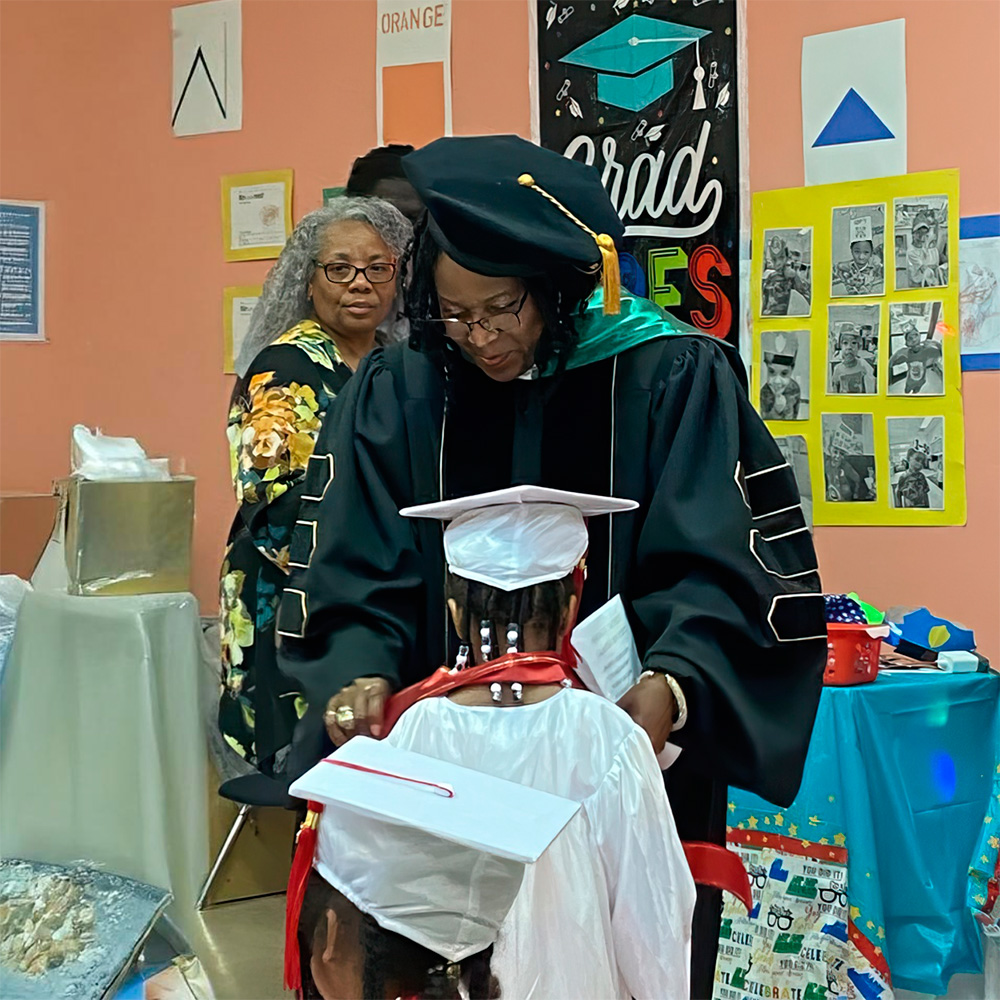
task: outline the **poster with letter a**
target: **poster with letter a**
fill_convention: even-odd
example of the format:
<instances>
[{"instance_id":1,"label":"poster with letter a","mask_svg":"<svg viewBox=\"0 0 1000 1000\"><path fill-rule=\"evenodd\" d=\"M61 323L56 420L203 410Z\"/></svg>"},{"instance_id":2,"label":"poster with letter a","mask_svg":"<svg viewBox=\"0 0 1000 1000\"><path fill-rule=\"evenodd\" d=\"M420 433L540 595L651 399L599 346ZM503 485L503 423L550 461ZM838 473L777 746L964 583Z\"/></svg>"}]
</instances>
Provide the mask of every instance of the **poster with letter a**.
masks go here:
<instances>
[{"instance_id":1,"label":"poster with letter a","mask_svg":"<svg viewBox=\"0 0 1000 1000\"><path fill-rule=\"evenodd\" d=\"M378 144L408 143L419 147L441 136L452 134L451 55L451 0L377 0L376 105Z\"/></svg>"},{"instance_id":2,"label":"poster with letter a","mask_svg":"<svg viewBox=\"0 0 1000 1000\"><path fill-rule=\"evenodd\" d=\"M539 0L533 5L537 55L536 137L542 146L595 166L625 226L625 251L621 256L623 284L633 293L647 297L704 332L736 342L739 317L740 168L738 70L738 3L734 0L648 4L613 2L565 4Z\"/></svg>"}]
</instances>

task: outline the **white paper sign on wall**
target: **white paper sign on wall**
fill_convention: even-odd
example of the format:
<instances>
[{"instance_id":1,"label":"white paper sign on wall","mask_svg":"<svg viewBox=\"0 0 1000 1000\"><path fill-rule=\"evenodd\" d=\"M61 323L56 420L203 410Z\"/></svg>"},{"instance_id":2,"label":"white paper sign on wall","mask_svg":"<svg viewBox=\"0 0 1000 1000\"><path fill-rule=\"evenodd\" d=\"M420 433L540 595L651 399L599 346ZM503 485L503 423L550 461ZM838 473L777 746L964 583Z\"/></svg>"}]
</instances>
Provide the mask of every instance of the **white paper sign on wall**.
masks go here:
<instances>
[{"instance_id":1,"label":"white paper sign on wall","mask_svg":"<svg viewBox=\"0 0 1000 1000\"><path fill-rule=\"evenodd\" d=\"M906 126L907 122L905 20L897 19L803 38L801 84L805 185L821 184L905 174L907 170Z\"/></svg>"},{"instance_id":2,"label":"white paper sign on wall","mask_svg":"<svg viewBox=\"0 0 1000 1000\"><path fill-rule=\"evenodd\" d=\"M419 145L441 134L452 135L451 40L451 0L377 0L376 71L377 144L407 140ZM398 67L422 67L432 68L435 86L427 87L427 76L412 74L413 88L401 107L388 107L386 100L386 71ZM386 135L399 120L401 114L414 116L413 134L405 136ZM436 134L423 134L424 129L436 122ZM405 82L408 74L397 74L397 82ZM427 107L428 102L436 106Z\"/></svg>"},{"instance_id":3,"label":"white paper sign on wall","mask_svg":"<svg viewBox=\"0 0 1000 1000\"><path fill-rule=\"evenodd\" d=\"M209 2L172 8L173 47L173 76L171 123L174 135L181 136L240 130L242 126L241 0L213 0Z\"/></svg>"}]
</instances>

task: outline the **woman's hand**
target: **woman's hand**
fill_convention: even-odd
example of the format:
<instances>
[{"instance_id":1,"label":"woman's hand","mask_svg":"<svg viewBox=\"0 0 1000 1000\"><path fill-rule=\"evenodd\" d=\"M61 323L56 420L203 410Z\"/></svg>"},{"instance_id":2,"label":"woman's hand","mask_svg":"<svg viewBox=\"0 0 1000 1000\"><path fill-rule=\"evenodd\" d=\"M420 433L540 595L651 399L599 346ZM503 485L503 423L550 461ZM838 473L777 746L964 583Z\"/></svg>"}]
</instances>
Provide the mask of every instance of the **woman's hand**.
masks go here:
<instances>
[{"instance_id":1,"label":"woman's hand","mask_svg":"<svg viewBox=\"0 0 1000 1000\"><path fill-rule=\"evenodd\" d=\"M676 703L672 692L664 676L660 673L642 677L617 703L632 718L634 722L646 731L651 741L655 754L661 753L671 733L676 710Z\"/></svg>"},{"instance_id":2,"label":"woman's hand","mask_svg":"<svg viewBox=\"0 0 1000 1000\"><path fill-rule=\"evenodd\" d=\"M357 734L379 737L381 733L385 703L391 691L388 681L381 677L359 677L328 701L324 715L324 722L331 741L338 747Z\"/></svg>"}]
</instances>

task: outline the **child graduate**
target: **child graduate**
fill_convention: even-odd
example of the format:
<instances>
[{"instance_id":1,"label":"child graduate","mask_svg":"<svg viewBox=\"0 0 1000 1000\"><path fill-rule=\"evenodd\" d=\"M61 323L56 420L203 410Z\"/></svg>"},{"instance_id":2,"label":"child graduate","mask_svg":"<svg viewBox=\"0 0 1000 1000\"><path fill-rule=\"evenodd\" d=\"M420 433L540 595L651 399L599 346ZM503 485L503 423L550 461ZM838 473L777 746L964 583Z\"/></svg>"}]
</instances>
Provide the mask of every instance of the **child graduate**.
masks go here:
<instances>
[{"instance_id":1,"label":"child graduate","mask_svg":"<svg viewBox=\"0 0 1000 1000\"><path fill-rule=\"evenodd\" d=\"M399 517L399 508L527 483L639 500L636 512L590 521L590 574L579 601L585 618L617 592L625 602L644 676L620 703L660 751L679 717L672 682L687 699L690 720L676 738L685 751L665 774L669 801L683 839L725 843L728 784L787 806L798 790L826 664L825 612L811 539L805 526L794 476L746 394L745 370L730 345L693 330L647 301L622 292L615 245L625 231L596 169L514 136L443 137L405 157L404 168L428 208L415 243L408 297L412 340L369 353L326 420L307 472L308 495L291 546L296 566L278 612L279 668L293 678L307 703L284 771L291 780L329 753L325 712L343 712L351 724L333 731L337 743L349 732L379 735L387 697L453 662L459 644L445 607L445 568L438 524ZM713 986L721 913L719 893L699 886L692 943L695 996L710 996Z\"/></svg>"},{"instance_id":2,"label":"child graduate","mask_svg":"<svg viewBox=\"0 0 1000 1000\"><path fill-rule=\"evenodd\" d=\"M384 741L352 740L293 784L291 794L310 799L311 816L304 828L318 825L318 844L301 916L294 911L303 890L290 883L286 973L293 988L300 970L304 997L428 997L499 996L510 998L687 998L694 885L664 792L659 766L647 734L613 703L580 688L568 639L575 620L588 542L585 517L634 509L634 502L533 487L513 487L487 494L405 508L402 515L445 520L448 606L462 643L456 664L393 696L386 708ZM390 777L378 767L361 819L344 815L332 788L333 763L367 744L382 751L407 751L416 763L391 777L424 786L434 769L417 770L429 758L478 771L483 782L499 779L577 802L581 807L534 864L505 874L487 846L478 862L446 819L429 821L451 845L423 830L388 826L381 798L394 796ZM447 801L430 791L425 800L443 816L482 809L482 828L473 839L482 846L497 836L486 806ZM728 878L735 856L712 844L699 849L717 852ZM297 858L299 887L306 877Z\"/></svg>"},{"instance_id":3,"label":"child graduate","mask_svg":"<svg viewBox=\"0 0 1000 1000\"><path fill-rule=\"evenodd\" d=\"M858 327L853 323L841 323L837 341L838 354L834 361L831 375L830 392L840 394L871 394L876 391L875 372L868 360L862 358L862 335Z\"/></svg>"},{"instance_id":4,"label":"child graduate","mask_svg":"<svg viewBox=\"0 0 1000 1000\"><path fill-rule=\"evenodd\" d=\"M801 387L794 374L798 344L793 338L779 332L775 336L775 352L765 352L764 357L767 379L760 388L761 417L766 420L795 420L799 418L799 410L801 399Z\"/></svg>"},{"instance_id":5,"label":"child graduate","mask_svg":"<svg viewBox=\"0 0 1000 1000\"><path fill-rule=\"evenodd\" d=\"M872 217L866 216L858 219L851 219L849 236L851 260L837 262L834 266L833 294L838 295L884 295L884 271L881 246L876 248L873 237Z\"/></svg>"},{"instance_id":6,"label":"child graduate","mask_svg":"<svg viewBox=\"0 0 1000 1000\"><path fill-rule=\"evenodd\" d=\"M932 209L916 212L913 222L910 247L907 253L907 269L909 288L942 286L947 284L947 245L941 241L937 215Z\"/></svg>"}]
</instances>

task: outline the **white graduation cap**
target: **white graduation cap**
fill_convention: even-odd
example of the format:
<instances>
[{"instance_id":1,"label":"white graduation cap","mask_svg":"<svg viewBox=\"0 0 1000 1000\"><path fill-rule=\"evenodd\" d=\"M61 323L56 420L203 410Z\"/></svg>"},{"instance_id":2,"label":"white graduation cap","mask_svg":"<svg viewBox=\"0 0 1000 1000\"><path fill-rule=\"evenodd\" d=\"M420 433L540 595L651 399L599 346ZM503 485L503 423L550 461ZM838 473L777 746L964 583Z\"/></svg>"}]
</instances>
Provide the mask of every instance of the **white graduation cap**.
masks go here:
<instances>
[{"instance_id":1,"label":"white graduation cap","mask_svg":"<svg viewBox=\"0 0 1000 1000\"><path fill-rule=\"evenodd\" d=\"M526 865L536 861L581 808L576 802L359 735L291 784L290 795L323 803L314 862L319 874L383 927L411 939L454 963L491 945L520 888Z\"/></svg>"},{"instance_id":2,"label":"white graduation cap","mask_svg":"<svg viewBox=\"0 0 1000 1000\"><path fill-rule=\"evenodd\" d=\"M635 501L611 497L583 494L535 486L514 486L502 490L400 509L400 515L407 517L428 517L450 522L444 532L444 547L449 570L458 576L509 591L563 578L573 571L589 547L585 517L633 510L639 506Z\"/></svg>"},{"instance_id":3,"label":"white graduation cap","mask_svg":"<svg viewBox=\"0 0 1000 1000\"><path fill-rule=\"evenodd\" d=\"M873 243L872 225L872 221L870 216L863 217L850 220L850 243L866 240Z\"/></svg>"}]
</instances>

